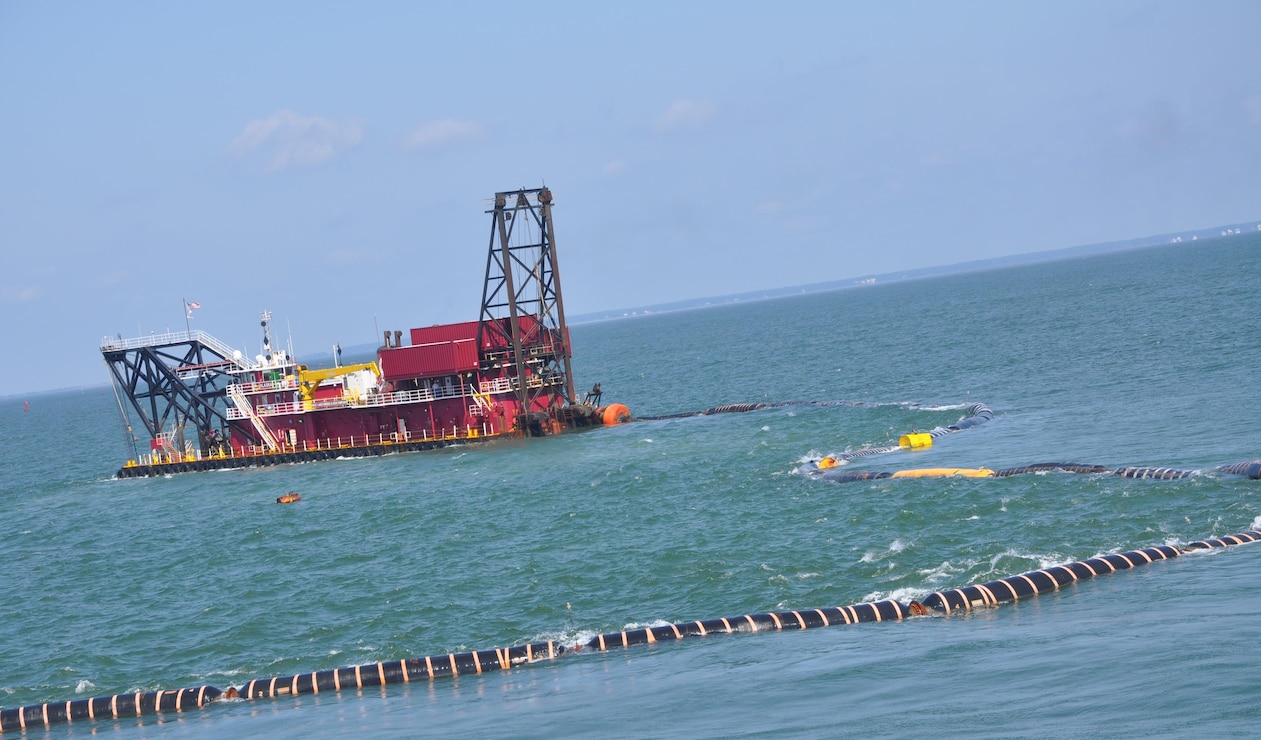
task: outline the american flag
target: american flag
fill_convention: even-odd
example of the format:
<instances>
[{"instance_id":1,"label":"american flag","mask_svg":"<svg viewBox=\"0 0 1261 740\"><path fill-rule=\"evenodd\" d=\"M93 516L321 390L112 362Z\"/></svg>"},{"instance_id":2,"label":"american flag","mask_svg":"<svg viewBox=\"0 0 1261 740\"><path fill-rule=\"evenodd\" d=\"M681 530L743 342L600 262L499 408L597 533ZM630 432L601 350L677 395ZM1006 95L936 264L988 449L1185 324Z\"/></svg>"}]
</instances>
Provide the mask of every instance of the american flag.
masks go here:
<instances>
[{"instance_id":1,"label":"american flag","mask_svg":"<svg viewBox=\"0 0 1261 740\"><path fill-rule=\"evenodd\" d=\"M189 302L186 304L188 310L192 310L201 308L201 304L197 302Z\"/></svg>"}]
</instances>

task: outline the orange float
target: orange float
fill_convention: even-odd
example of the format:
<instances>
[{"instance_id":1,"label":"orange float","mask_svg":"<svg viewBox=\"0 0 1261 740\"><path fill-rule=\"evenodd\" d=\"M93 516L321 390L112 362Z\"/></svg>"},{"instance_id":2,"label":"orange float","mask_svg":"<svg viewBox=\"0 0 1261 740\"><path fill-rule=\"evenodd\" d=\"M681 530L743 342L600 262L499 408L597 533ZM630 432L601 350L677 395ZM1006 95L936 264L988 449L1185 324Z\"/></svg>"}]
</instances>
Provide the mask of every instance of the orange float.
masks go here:
<instances>
[{"instance_id":1,"label":"orange float","mask_svg":"<svg viewBox=\"0 0 1261 740\"><path fill-rule=\"evenodd\" d=\"M602 423L607 426L616 425L630 421L631 415L628 407L623 404L611 404L603 409L602 416Z\"/></svg>"}]
</instances>

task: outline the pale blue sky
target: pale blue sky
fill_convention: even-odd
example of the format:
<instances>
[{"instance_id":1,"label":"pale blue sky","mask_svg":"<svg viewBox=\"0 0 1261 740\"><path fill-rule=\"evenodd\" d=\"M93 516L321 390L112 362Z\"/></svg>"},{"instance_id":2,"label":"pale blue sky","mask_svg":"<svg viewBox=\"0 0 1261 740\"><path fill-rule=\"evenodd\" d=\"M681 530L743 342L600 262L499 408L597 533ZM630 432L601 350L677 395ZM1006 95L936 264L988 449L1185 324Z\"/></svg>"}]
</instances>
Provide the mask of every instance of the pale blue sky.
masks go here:
<instances>
[{"instance_id":1,"label":"pale blue sky","mask_svg":"<svg viewBox=\"0 0 1261 740\"><path fill-rule=\"evenodd\" d=\"M603 3L35 2L8 0L0 4L0 334L9 356L0 366L0 395L106 382L100 337L184 329L181 298L201 302L193 324L242 349L258 351L258 312L269 309L300 355L376 340L375 327L398 329L477 318L490 231L485 202L498 189L551 186L567 314L571 315L1123 239L1261 219L1261 2L787 2Z\"/></svg>"}]
</instances>

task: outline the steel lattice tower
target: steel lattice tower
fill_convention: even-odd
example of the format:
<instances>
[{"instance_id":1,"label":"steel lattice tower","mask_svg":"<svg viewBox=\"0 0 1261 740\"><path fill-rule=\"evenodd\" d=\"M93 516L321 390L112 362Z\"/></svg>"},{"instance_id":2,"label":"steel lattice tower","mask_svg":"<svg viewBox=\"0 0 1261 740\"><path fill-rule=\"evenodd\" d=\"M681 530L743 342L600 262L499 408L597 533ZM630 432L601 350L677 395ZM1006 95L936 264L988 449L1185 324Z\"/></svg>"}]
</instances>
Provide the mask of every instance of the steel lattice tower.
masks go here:
<instances>
[{"instance_id":1,"label":"steel lattice tower","mask_svg":"<svg viewBox=\"0 0 1261 740\"><path fill-rule=\"evenodd\" d=\"M564 312L551 211L552 193L544 188L496 192L492 211L492 224L478 334L478 348L490 346L510 347L509 354L481 352L482 368L498 366L508 370L523 411L548 411L549 402L559 394L570 404L575 403L571 364L571 350Z\"/></svg>"}]
</instances>

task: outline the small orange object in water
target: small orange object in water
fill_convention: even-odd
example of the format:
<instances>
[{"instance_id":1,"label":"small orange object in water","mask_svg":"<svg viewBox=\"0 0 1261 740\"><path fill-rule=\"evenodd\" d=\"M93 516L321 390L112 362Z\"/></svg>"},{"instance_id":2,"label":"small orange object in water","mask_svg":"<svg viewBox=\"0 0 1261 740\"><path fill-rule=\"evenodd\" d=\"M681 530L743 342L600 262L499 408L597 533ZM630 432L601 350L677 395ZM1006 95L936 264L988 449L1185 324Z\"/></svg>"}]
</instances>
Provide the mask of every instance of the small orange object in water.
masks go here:
<instances>
[{"instance_id":1,"label":"small orange object in water","mask_svg":"<svg viewBox=\"0 0 1261 740\"><path fill-rule=\"evenodd\" d=\"M300 495L295 492L288 492L277 498L277 503L284 504L300 501L301 499Z\"/></svg>"}]
</instances>

